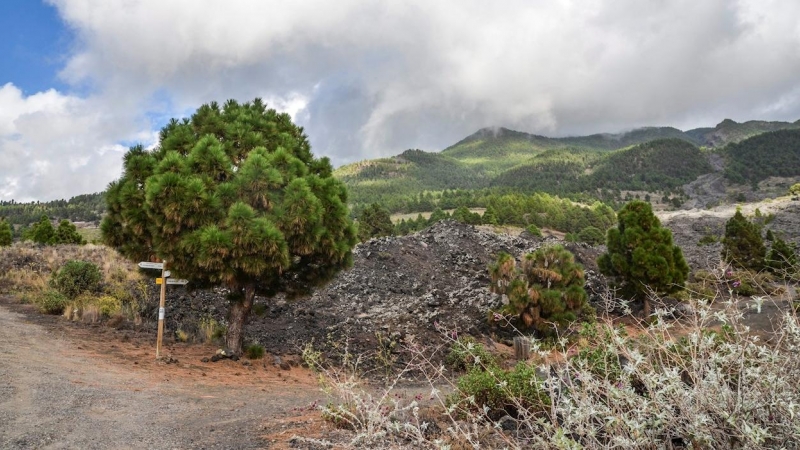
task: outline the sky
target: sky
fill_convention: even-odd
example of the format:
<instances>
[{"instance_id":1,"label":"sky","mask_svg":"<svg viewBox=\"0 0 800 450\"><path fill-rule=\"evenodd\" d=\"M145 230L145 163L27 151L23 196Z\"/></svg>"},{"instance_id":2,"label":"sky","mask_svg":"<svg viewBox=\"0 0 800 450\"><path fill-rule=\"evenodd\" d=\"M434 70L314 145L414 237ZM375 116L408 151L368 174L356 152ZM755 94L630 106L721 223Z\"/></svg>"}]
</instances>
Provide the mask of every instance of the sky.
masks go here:
<instances>
[{"instance_id":1,"label":"sky","mask_svg":"<svg viewBox=\"0 0 800 450\"><path fill-rule=\"evenodd\" d=\"M485 127L500 126L550 137L624 131L643 126L673 126L683 129L714 125L724 120L800 120L800 2L793 0L510 0L373 1L359 0L277 2L270 0L3 0L0 4L0 199L22 201L59 199L102 190L120 176L123 154L131 144L157 145L158 130L172 117L187 117L201 104L233 98L243 102L259 97L278 110L288 112L307 132L315 155L329 157L336 166L360 160L393 155L413 147L436 152Z\"/></svg>"}]
</instances>

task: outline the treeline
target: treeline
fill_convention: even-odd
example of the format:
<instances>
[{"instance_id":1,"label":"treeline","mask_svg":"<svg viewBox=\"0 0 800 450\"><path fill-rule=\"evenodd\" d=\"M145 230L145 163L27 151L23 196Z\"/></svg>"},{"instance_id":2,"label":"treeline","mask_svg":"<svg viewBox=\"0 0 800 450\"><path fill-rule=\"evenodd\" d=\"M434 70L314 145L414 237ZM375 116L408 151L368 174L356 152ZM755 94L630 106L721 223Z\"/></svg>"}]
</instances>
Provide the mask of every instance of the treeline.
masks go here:
<instances>
[{"instance_id":1,"label":"treeline","mask_svg":"<svg viewBox=\"0 0 800 450\"><path fill-rule=\"evenodd\" d=\"M72 222L99 222L106 209L104 193L96 193L75 196L67 200L57 200L46 202L32 202L0 201L0 217L4 217L9 224L18 232L21 227L26 227L37 222L44 216L57 221L66 219Z\"/></svg>"},{"instance_id":2,"label":"treeline","mask_svg":"<svg viewBox=\"0 0 800 450\"><path fill-rule=\"evenodd\" d=\"M395 225L397 234L405 234L420 230L440 220L451 218L469 224L513 225L523 227L548 228L568 233L579 233L589 227L605 230L609 228L615 223L616 217L614 210L604 203L596 202L590 205L582 205L568 200L542 193L529 195L517 193L488 195L479 199L482 204L472 207L485 207L483 215L469 211L469 206L459 205L452 214L448 214L442 207L436 207L430 217L426 218L420 214L414 219L402 220Z\"/></svg>"},{"instance_id":3,"label":"treeline","mask_svg":"<svg viewBox=\"0 0 800 450\"><path fill-rule=\"evenodd\" d=\"M724 153L727 163L724 174L726 178L735 183L742 184L749 183L755 185L759 182L771 176L780 176L785 177L800 176L800 130L782 130L761 134L738 143L727 146Z\"/></svg>"}]
</instances>

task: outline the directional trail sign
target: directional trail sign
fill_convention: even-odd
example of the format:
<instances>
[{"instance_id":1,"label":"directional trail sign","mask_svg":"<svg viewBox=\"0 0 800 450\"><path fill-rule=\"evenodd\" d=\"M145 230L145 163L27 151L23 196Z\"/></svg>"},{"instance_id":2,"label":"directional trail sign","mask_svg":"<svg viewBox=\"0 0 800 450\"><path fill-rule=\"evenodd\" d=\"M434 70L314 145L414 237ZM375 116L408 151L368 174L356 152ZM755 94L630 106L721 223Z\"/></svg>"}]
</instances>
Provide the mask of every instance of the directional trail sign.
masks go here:
<instances>
[{"instance_id":1,"label":"directional trail sign","mask_svg":"<svg viewBox=\"0 0 800 450\"><path fill-rule=\"evenodd\" d=\"M166 284L169 285L185 285L189 283L189 281L185 279L176 279L168 278ZM156 284L159 285L163 284L163 278L156 278Z\"/></svg>"},{"instance_id":2,"label":"directional trail sign","mask_svg":"<svg viewBox=\"0 0 800 450\"><path fill-rule=\"evenodd\" d=\"M145 269L155 269L162 270L163 268L163 263L149 262L143 262L138 263L138 267Z\"/></svg>"}]
</instances>

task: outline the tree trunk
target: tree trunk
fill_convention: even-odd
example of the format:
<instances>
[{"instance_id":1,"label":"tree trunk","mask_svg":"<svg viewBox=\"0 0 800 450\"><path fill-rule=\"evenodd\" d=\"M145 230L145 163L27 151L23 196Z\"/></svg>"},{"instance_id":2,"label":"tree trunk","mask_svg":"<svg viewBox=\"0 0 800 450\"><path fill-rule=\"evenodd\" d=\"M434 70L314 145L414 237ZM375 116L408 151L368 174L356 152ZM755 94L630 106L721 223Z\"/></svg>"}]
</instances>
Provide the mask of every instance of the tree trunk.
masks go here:
<instances>
[{"instance_id":1,"label":"tree trunk","mask_svg":"<svg viewBox=\"0 0 800 450\"><path fill-rule=\"evenodd\" d=\"M238 355L242 355L242 350L244 334L244 327L252 307L255 294L255 285L251 283L244 286L244 293L243 297L231 298L230 302L229 321L226 337L226 347L232 353Z\"/></svg>"}]
</instances>

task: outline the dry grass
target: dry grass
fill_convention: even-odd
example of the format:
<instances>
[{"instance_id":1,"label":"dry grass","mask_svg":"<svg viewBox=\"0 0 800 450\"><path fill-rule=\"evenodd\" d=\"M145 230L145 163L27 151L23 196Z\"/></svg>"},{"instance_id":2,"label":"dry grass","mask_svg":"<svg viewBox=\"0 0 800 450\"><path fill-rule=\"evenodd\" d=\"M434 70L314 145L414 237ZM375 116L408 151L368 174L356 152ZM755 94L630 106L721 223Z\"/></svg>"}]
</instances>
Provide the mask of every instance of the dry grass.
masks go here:
<instances>
[{"instance_id":1,"label":"dry grass","mask_svg":"<svg viewBox=\"0 0 800 450\"><path fill-rule=\"evenodd\" d=\"M73 245L41 246L30 243L17 243L9 247L0 248L0 293L11 294L23 302L35 303L49 287L50 278L67 262L73 260L80 260L93 263L101 270L103 291L85 294L70 303L64 310L64 316L70 320L80 320L86 322L97 322L105 318L120 316L137 324L141 323L140 313L143 301L148 297L148 285L139 273L136 266L109 247L91 244L83 246Z\"/></svg>"}]
</instances>

